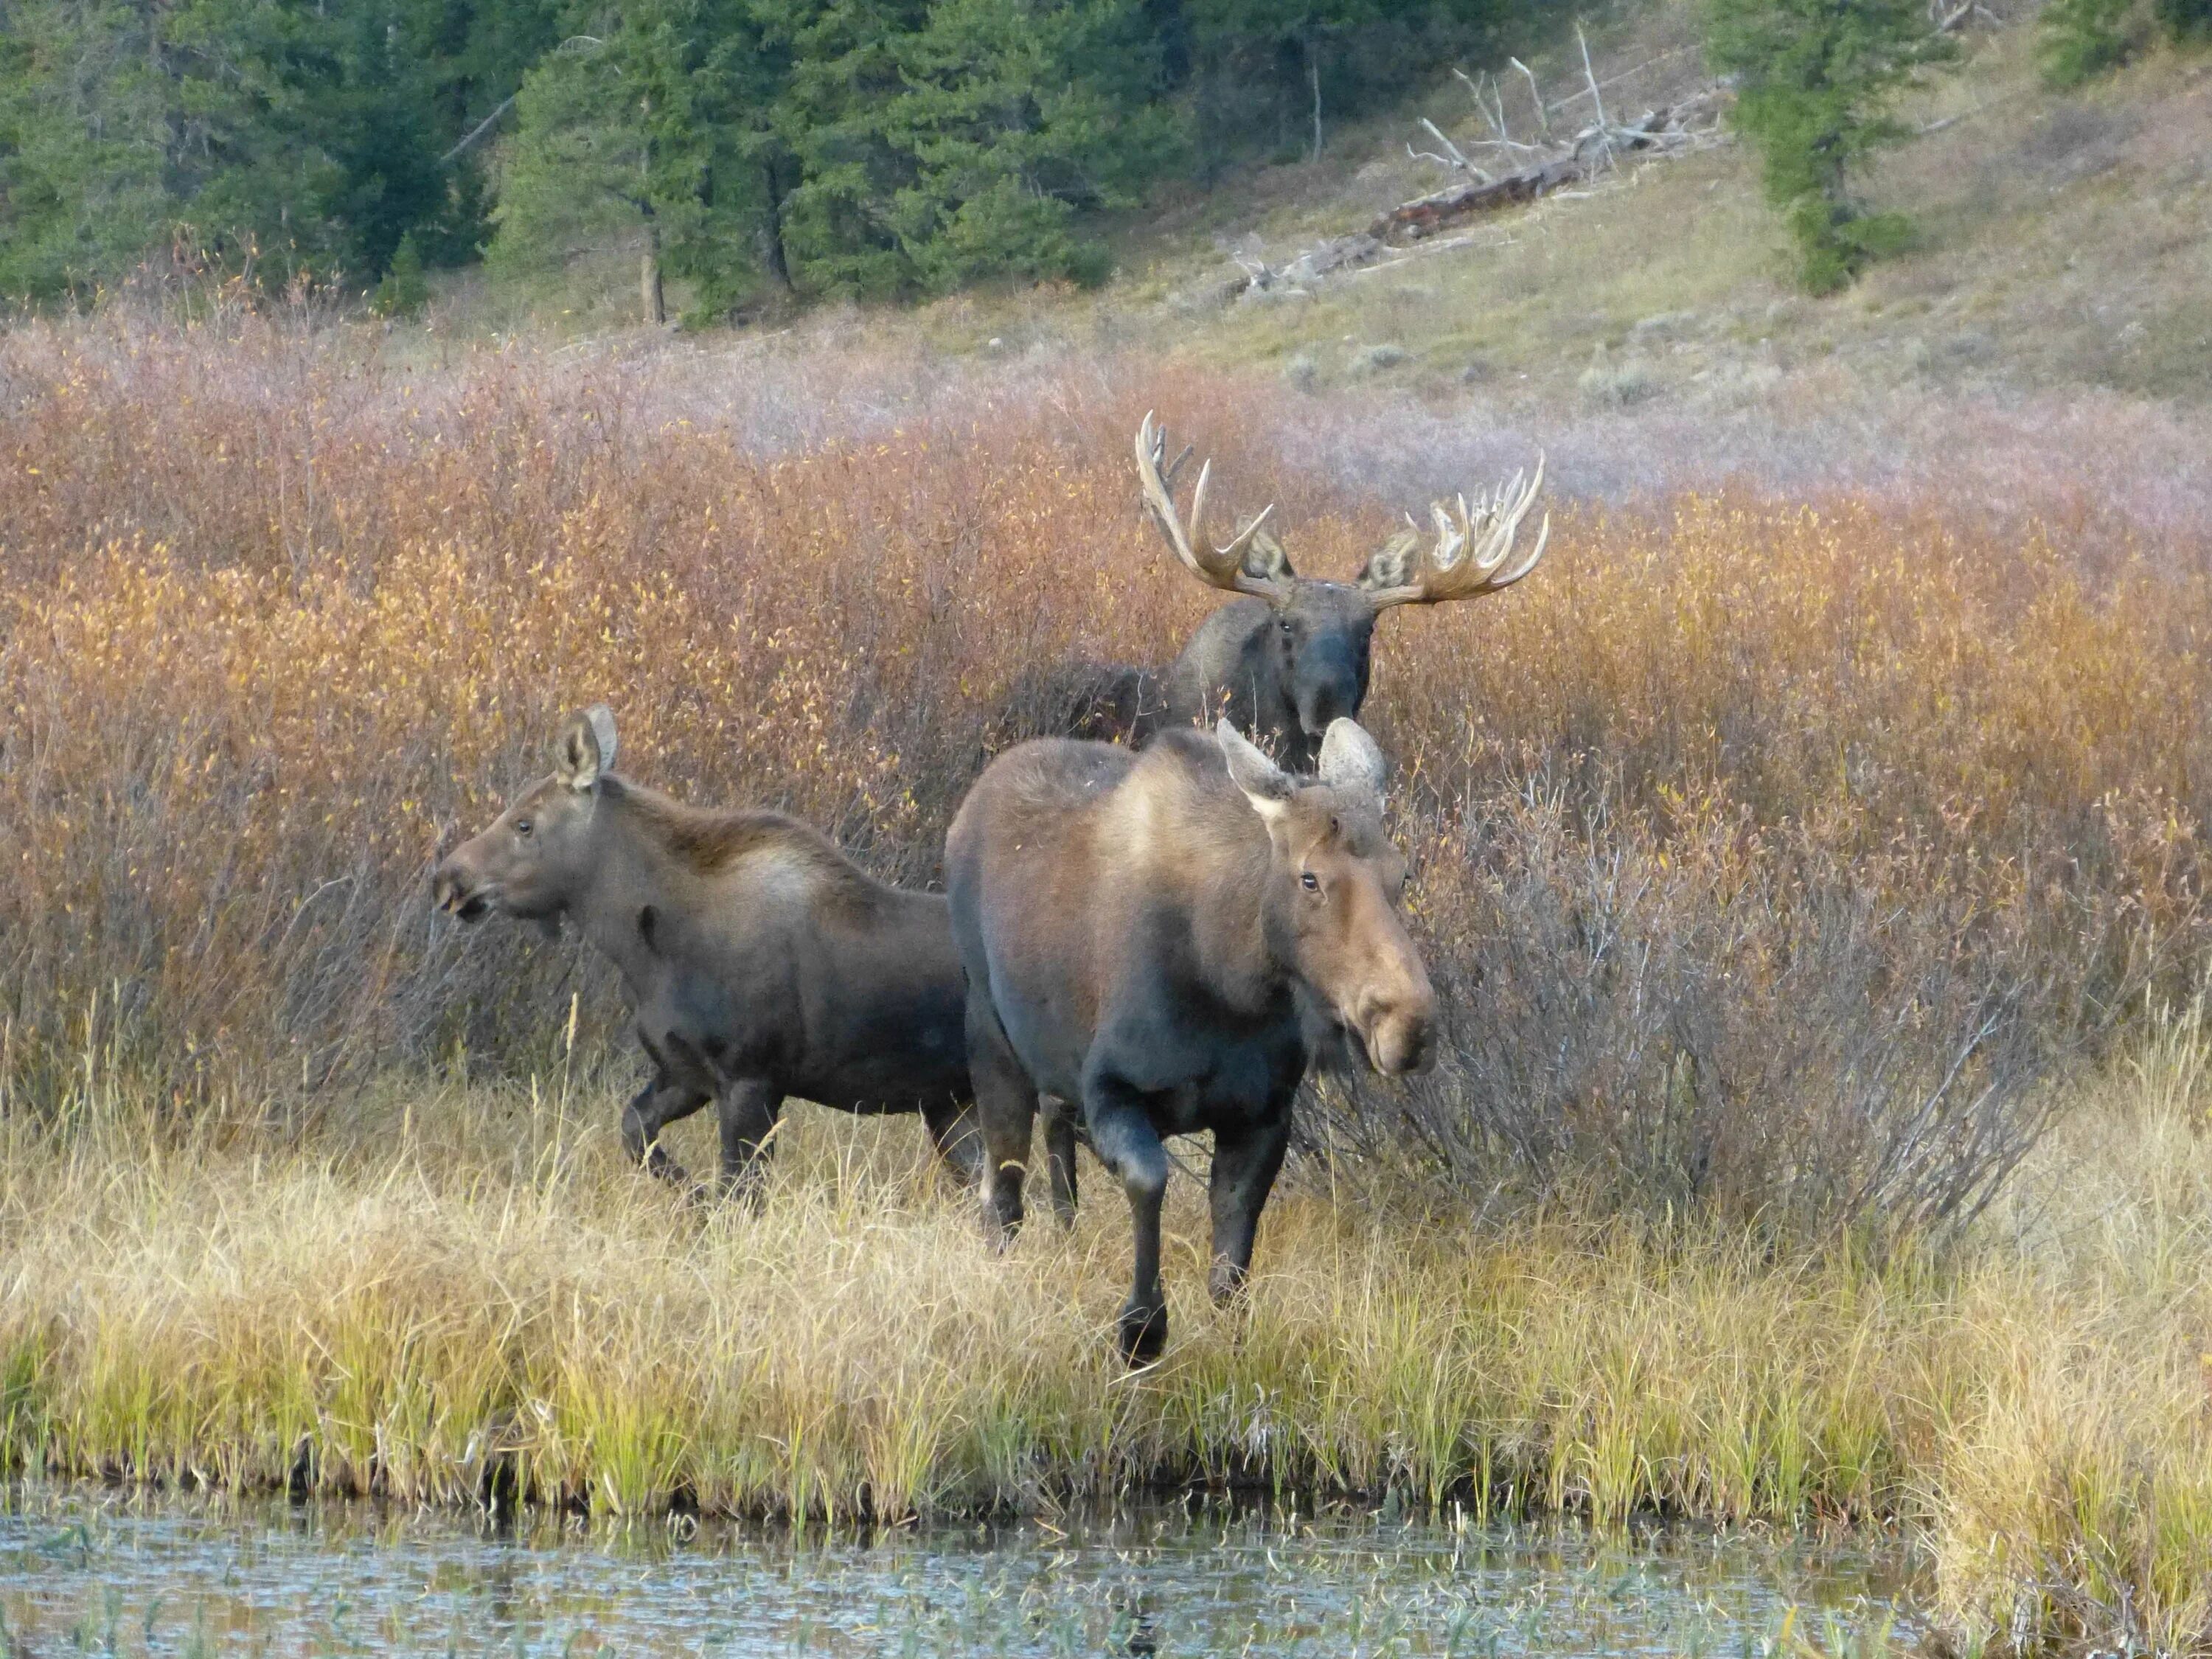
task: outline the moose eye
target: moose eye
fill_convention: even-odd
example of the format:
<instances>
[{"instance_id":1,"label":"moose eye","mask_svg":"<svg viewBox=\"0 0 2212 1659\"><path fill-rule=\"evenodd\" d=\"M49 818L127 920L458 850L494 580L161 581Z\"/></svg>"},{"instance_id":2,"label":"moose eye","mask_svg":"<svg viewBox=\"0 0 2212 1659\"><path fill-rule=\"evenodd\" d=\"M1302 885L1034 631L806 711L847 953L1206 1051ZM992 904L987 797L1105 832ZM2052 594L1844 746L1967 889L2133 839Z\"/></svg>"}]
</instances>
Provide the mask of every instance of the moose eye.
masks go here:
<instances>
[{"instance_id":1,"label":"moose eye","mask_svg":"<svg viewBox=\"0 0 2212 1659\"><path fill-rule=\"evenodd\" d=\"M1302 884L1307 891L1316 893L1320 890L1320 884L1317 877L1312 871L1305 871L1301 875Z\"/></svg>"},{"instance_id":2,"label":"moose eye","mask_svg":"<svg viewBox=\"0 0 2212 1659\"><path fill-rule=\"evenodd\" d=\"M533 827L532 821L526 818L516 821L514 827L515 834L520 837L527 837L532 834Z\"/></svg>"}]
</instances>

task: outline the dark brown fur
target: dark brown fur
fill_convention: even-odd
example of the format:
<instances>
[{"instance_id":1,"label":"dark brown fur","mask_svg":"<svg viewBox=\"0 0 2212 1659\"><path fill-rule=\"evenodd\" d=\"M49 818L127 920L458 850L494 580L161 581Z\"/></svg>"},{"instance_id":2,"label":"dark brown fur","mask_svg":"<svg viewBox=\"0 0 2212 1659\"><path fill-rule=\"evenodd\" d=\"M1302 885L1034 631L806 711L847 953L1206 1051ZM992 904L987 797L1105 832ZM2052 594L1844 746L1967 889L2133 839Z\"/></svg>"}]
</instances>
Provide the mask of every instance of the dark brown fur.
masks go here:
<instances>
[{"instance_id":1,"label":"dark brown fur","mask_svg":"<svg viewBox=\"0 0 2212 1659\"><path fill-rule=\"evenodd\" d=\"M495 910L555 926L571 919L618 966L636 1009L638 1033L656 1074L623 1113L623 1137L630 1155L661 1174L681 1176L657 1145L664 1127L719 1099L724 1184L750 1170L789 1094L854 1112L921 1111L941 1153L965 1175L975 1163L964 1041L964 985L943 896L896 889L872 879L813 827L772 811L694 808L612 775L612 716L599 708L572 718L561 736L556 772L524 793L492 826L454 851L433 878L439 907L469 921Z\"/></svg>"},{"instance_id":2,"label":"dark brown fur","mask_svg":"<svg viewBox=\"0 0 2212 1659\"><path fill-rule=\"evenodd\" d=\"M1347 720L1329 729L1318 780L1294 781L1225 726L1217 741L1194 731L1170 731L1140 756L1113 744L1048 740L1019 745L993 763L963 803L947 840L948 889L969 994L966 1024L985 1154L986 1218L1002 1235L1018 1225L1037 1092L1077 1103L1094 1151L1125 1187L1135 1223L1134 1285L1121 1316L1121 1345L1133 1363L1158 1355L1167 1328L1158 1273L1159 1211L1167 1171L1163 1135L1212 1133L1213 1294L1233 1294L1249 1267L1255 1226L1288 1143L1291 1100L1309 1063L1308 1030L1331 1023L1352 1033L1376 1070L1395 1074L1425 1062L1434 995L1396 912L1405 866L1382 831L1379 757L1367 735Z\"/></svg>"}]
</instances>

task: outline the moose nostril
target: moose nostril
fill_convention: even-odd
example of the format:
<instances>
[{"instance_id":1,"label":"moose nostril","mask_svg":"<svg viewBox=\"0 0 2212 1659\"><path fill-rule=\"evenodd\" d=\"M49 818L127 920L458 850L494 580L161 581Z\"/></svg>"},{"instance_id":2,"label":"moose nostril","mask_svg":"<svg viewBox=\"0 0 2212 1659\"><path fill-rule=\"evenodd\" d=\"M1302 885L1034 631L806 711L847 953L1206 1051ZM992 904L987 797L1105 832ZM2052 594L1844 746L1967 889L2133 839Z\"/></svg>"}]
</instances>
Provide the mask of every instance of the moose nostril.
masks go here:
<instances>
[{"instance_id":1,"label":"moose nostril","mask_svg":"<svg viewBox=\"0 0 2212 1659\"><path fill-rule=\"evenodd\" d=\"M1430 1060L1431 1043L1429 1026L1419 1020L1401 1018L1389 1022L1378 1035L1376 1059L1379 1069L1388 1075L1402 1075L1423 1070Z\"/></svg>"},{"instance_id":2,"label":"moose nostril","mask_svg":"<svg viewBox=\"0 0 2212 1659\"><path fill-rule=\"evenodd\" d=\"M1407 1050L1401 1070L1407 1073L1416 1073L1426 1070L1434 1061L1436 1047L1433 1029L1427 1022L1420 1022L1414 1025L1407 1042Z\"/></svg>"}]
</instances>

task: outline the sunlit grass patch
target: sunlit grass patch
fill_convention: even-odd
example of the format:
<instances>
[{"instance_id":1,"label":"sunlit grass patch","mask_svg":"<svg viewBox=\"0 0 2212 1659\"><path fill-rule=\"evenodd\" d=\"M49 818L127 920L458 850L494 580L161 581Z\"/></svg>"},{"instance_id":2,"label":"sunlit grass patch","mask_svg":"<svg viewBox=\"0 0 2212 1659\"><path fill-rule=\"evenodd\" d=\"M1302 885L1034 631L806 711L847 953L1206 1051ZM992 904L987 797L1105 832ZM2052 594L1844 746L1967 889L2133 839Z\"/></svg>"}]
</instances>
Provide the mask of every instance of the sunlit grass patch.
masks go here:
<instances>
[{"instance_id":1,"label":"sunlit grass patch","mask_svg":"<svg viewBox=\"0 0 2212 1659\"><path fill-rule=\"evenodd\" d=\"M1161 1367L1130 1376L1110 1340L1127 1247L1124 1208L1097 1177L1073 1233L1036 1224L1002 1256L926 1158L919 1127L793 1109L766 1201L701 1207L622 1164L603 1087L395 1095L339 1129L176 1128L126 1107L58 1132L10 1119L0 1206L12 1267L0 1297L8 1460L17 1469L480 1505L524 1498L620 1517L684 1509L834 1522L1038 1511L1188 1484L1294 1498L1341 1494L1487 1520L1565 1510L1610 1528L1650 1514L1803 1527L1899 1522L1927 1531L1942 1613L1959 1629L1997 1635L2109 1628L2122 1609L2171 1643L2203 1632L2212 1546L2202 1357L2212 1287L2203 1239L2212 1199L2194 1073L2169 1039L2134 1092L2084 1105L2102 1150L2033 1167L2018 1200L1948 1263L1793 1251L1730 1227L1589 1222L1560 1205L1472 1227L1389 1179L1299 1171L1267 1215L1249 1306L1217 1312L1202 1298L1203 1194L1178 1178L1166 1227L1177 1338Z\"/></svg>"}]
</instances>

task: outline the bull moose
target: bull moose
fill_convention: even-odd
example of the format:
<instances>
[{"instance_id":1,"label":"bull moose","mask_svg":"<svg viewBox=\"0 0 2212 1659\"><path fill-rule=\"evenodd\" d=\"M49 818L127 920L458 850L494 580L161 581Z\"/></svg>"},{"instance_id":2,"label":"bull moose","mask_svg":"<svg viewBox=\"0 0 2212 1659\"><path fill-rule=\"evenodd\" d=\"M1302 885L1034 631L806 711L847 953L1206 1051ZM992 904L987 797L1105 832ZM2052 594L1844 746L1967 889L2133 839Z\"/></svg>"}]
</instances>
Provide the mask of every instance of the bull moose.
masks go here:
<instances>
[{"instance_id":1,"label":"bull moose","mask_svg":"<svg viewBox=\"0 0 2212 1659\"><path fill-rule=\"evenodd\" d=\"M1319 1042L1347 1035L1376 1072L1396 1075L1424 1065L1431 1041L1435 996L1398 910L1407 867L1382 827L1382 757L1369 734L1342 717L1326 728L1316 778L1294 778L1223 720L1216 733L1171 729L1142 751L1097 742L1042 738L1012 747L988 767L963 801L946 840L953 929L968 979L967 1034L984 1156L985 1224L1002 1239L1019 1225L1038 1092L1078 1103L1093 1150L1125 1190L1134 1221L1133 1286L1118 1319L1119 1346L1131 1364L1149 1364L1164 1347L1168 1317L1159 1272L1160 1214L1169 1169L1162 1136L1211 1131L1212 1293L1218 1302L1234 1295L1248 1273L1257 1221L1288 1146L1291 1100Z\"/></svg>"},{"instance_id":2,"label":"bull moose","mask_svg":"<svg viewBox=\"0 0 2212 1659\"><path fill-rule=\"evenodd\" d=\"M1475 599L1501 592L1534 571L1548 545L1547 514L1527 556L1513 560L1518 532L1543 486L1544 464L1488 494L1431 506L1435 539L1425 546L1418 531L1401 532L1366 560L1352 584L1299 576L1267 528L1272 506L1250 521L1225 547L1213 548L1201 535L1211 462L1200 465L1187 529L1174 503L1174 483L1191 450L1167 463L1165 433L1148 413L1136 434L1135 458L1147 511L1179 562L1207 585L1238 596L1208 616L1159 684L1124 670L1097 695L1101 722L1114 720L1139 740L1161 726L1187 726L1222 717L1272 744L1283 764L1307 772L1333 720L1358 717L1368 690L1372 632L1382 611L1399 605Z\"/></svg>"},{"instance_id":3,"label":"bull moose","mask_svg":"<svg viewBox=\"0 0 2212 1659\"><path fill-rule=\"evenodd\" d=\"M654 1075L622 1115L623 1143L630 1157L659 1176L684 1179L657 1140L667 1125L720 1100L720 1177L726 1190L749 1173L788 1094L857 1113L920 1111L939 1153L961 1176L973 1178L976 1158L964 1037L965 991L943 896L895 889L871 878L812 826L770 811L693 808L614 774L615 720L604 704L569 717L556 739L555 771L524 792L489 828L458 848L433 874L435 903L466 923L495 911L555 927L566 915L620 969Z\"/></svg>"}]
</instances>

